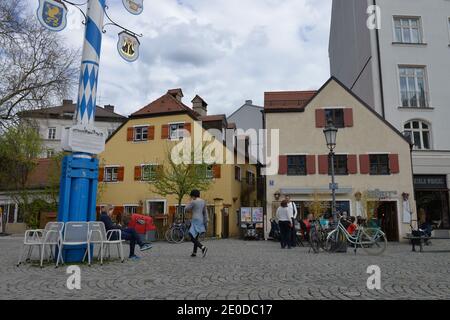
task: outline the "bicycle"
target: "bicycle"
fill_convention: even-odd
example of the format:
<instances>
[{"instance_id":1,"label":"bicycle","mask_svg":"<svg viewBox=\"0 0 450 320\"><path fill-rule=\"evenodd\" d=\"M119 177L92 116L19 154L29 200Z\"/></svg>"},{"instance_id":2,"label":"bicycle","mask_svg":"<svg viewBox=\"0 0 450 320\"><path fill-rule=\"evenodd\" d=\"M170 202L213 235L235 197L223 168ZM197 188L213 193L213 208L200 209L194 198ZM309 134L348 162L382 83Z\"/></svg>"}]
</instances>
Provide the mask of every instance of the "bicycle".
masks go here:
<instances>
[{"instance_id":1,"label":"bicycle","mask_svg":"<svg viewBox=\"0 0 450 320\"><path fill-rule=\"evenodd\" d=\"M326 239L325 250L330 252L337 251L343 247L347 243L354 245L354 253L356 254L359 245L368 255L380 255L387 249L387 239L385 233L379 228L368 228L361 226L358 228L355 236L348 233L340 219L335 229L329 233Z\"/></svg>"},{"instance_id":2,"label":"bicycle","mask_svg":"<svg viewBox=\"0 0 450 320\"><path fill-rule=\"evenodd\" d=\"M326 241L328 234L327 230L322 227L322 225L319 220L313 219L311 223L309 234L310 252L312 248L315 253L319 253L320 249L326 250Z\"/></svg>"},{"instance_id":3,"label":"bicycle","mask_svg":"<svg viewBox=\"0 0 450 320\"><path fill-rule=\"evenodd\" d=\"M171 227L166 231L165 236L165 238L169 243L173 243L177 244L181 243L185 241L189 235L190 222L176 222L171 225ZM203 233L199 235L199 241L204 241L207 234Z\"/></svg>"}]
</instances>

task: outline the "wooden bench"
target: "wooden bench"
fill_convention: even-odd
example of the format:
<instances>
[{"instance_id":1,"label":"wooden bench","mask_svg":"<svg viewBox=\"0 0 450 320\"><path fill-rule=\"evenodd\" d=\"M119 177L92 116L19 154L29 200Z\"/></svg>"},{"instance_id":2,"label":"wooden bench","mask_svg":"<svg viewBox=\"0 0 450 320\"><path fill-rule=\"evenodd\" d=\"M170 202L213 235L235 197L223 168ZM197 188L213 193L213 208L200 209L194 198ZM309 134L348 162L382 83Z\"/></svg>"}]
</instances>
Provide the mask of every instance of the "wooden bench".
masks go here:
<instances>
[{"instance_id":1,"label":"wooden bench","mask_svg":"<svg viewBox=\"0 0 450 320\"><path fill-rule=\"evenodd\" d=\"M421 236L412 236L412 234L410 234L404 237L404 239L410 240L412 245L412 251L415 252L415 246L418 245L420 246L420 252L423 252L423 244L428 241L431 240L450 240L450 235L448 230L434 230L432 235L431 237L423 235Z\"/></svg>"}]
</instances>

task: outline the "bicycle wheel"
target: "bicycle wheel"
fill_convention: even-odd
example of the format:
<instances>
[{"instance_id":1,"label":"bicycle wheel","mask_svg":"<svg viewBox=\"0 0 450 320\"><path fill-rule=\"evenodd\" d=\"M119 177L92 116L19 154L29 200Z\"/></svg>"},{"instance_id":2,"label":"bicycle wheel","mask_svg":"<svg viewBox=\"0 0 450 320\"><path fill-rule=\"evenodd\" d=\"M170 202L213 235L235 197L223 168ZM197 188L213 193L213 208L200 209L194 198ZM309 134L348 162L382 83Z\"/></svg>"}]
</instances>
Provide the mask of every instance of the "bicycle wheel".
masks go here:
<instances>
[{"instance_id":1,"label":"bicycle wheel","mask_svg":"<svg viewBox=\"0 0 450 320\"><path fill-rule=\"evenodd\" d=\"M171 235L172 229L170 228L166 230L165 235L164 237L167 242L172 243L173 241Z\"/></svg>"},{"instance_id":2,"label":"bicycle wheel","mask_svg":"<svg viewBox=\"0 0 450 320\"><path fill-rule=\"evenodd\" d=\"M173 242L178 244L183 242L185 237L185 234L182 228L173 228L171 234L171 238Z\"/></svg>"},{"instance_id":3,"label":"bicycle wheel","mask_svg":"<svg viewBox=\"0 0 450 320\"><path fill-rule=\"evenodd\" d=\"M380 255L386 250L387 246L387 240L385 235L380 229L374 228L366 228L361 232L360 239L360 244L364 251L369 255Z\"/></svg>"},{"instance_id":4,"label":"bicycle wheel","mask_svg":"<svg viewBox=\"0 0 450 320\"><path fill-rule=\"evenodd\" d=\"M332 252L338 252L342 251L342 250L347 243L347 239L344 233L338 229L334 230L328 234L324 248L325 251Z\"/></svg>"},{"instance_id":5,"label":"bicycle wheel","mask_svg":"<svg viewBox=\"0 0 450 320\"><path fill-rule=\"evenodd\" d=\"M312 250L313 248L314 253L319 253L320 249L320 243L319 234L316 228L314 227L313 226L310 230L309 235L309 240Z\"/></svg>"}]
</instances>

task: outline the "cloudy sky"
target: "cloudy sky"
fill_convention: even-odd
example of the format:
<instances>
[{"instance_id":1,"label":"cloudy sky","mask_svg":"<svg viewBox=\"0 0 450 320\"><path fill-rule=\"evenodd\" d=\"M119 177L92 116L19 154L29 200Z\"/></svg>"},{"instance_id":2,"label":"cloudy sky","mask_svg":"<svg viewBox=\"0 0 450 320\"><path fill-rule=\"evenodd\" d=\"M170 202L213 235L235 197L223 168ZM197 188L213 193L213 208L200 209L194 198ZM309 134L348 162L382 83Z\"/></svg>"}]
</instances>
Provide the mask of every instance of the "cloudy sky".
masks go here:
<instances>
[{"instance_id":1,"label":"cloudy sky","mask_svg":"<svg viewBox=\"0 0 450 320\"><path fill-rule=\"evenodd\" d=\"M140 40L141 48L140 58L137 62L129 63L123 60L116 51L118 28L108 27L104 37L97 104L114 104L119 113L129 115L165 93L168 89L181 87L185 95L183 102L188 105L196 93L208 101L208 113L230 113L242 105L245 100L252 99L255 104L262 105L264 92L275 90L299 90L316 89L329 77L328 42L331 8L331 0L144 0L144 12L138 16L131 15L123 8L122 0L108 0L109 14L116 22L144 35ZM81 49L83 37L82 17L75 8L69 6L68 27L62 32L68 44ZM33 11L37 8L38 0L28 0Z\"/></svg>"}]
</instances>

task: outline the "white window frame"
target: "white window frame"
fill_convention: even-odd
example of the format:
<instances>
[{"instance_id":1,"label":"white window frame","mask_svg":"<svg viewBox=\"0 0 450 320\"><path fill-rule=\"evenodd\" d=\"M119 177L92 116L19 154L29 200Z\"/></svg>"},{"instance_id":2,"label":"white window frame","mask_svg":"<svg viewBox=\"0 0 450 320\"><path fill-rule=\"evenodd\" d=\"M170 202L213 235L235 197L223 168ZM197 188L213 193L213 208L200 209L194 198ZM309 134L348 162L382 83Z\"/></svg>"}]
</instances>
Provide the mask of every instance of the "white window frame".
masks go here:
<instances>
[{"instance_id":1,"label":"white window frame","mask_svg":"<svg viewBox=\"0 0 450 320\"><path fill-rule=\"evenodd\" d=\"M394 41L395 43L408 44L424 44L424 35L421 16L393 16L393 31ZM418 24L417 28L418 32L418 42L412 42L412 30L416 28L412 26L412 20L417 20ZM397 39L397 29L396 22L400 20L401 39ZM406 42L404 39L404 30L408 30L410 38L410 42ZM409 21L408 22L408 26L403 26L401 22L405 20Z\"/></svg>"},{"instance_id":2,"label":"white window frame","mask_svg":"<svg viewBox=\"0 0 450 320\"><path fill-rule=\"evenodd\" d=\"M169 140L175 140L173 141L179 140L185 138L184 133L186 122L173 122L168 124L168 136ZM178 128L178 129L175 130L176 135L172 136L172 125L176 125L178 126L183 125L183 129Z\"/></svg>"},{"instance_id":3,"label":"white window frame","mask_svg":"<svg viewBox=\"0 0 450 320\"><path fill-rule=\"evenodd\" d=\"M127 214L136 214L137 212L137 208L140 206L137 204L124 204L123 207L124 209L124 213ZM127 208L132 208L136 209L134 211L136 212L127 212Z\"/></svg>"},{"instance_id":4,"label":"white window frame","mask_svg":"<svg viewBox=\"0 0 450 320\"><path fill-rule=\"evenodd\" d=\"M47 133L47 139L50 140L56 140L56 129L58 128L54 127L49 127Z\"/></svg>"},{"instance_id":5,"label":"white window frame","mask_svg":"<svg viewBox=\"0 0 450 320\"><path fill-rule=\"evenodd\" d=\"M46 151L47 155L46 154L47 158L52 158L55 154L55 150L53 149L47 149L47 153Z\"/></svg>"},{"instance_id":6,"label":"white window frame","mask_svg":"<svg viewBox=\"0 0 450 320\"><path fill-rule=\"evenodd\" d=\"M141 164L141 181L146 182L150 182L155 180L155 176L153 179L145 180L144 177L144 167L150 166L158 168L159 164L151 163L147 163L145 164Z\"/></svg>"},{"instance_id":7,"label":"white window frame","mask_svg":"<svg viewBox=\"0 0 450 320\"><path fill-rule=\"evenodd\" d=\"M150 203L155 202L163 202L164 204L164 210L163 214L166 215L168 215L167 208L167 200L165 199L150 199L146 200L146 211L147 215L150 215Z\"/></svg>"},{"instance_id":8,"label":"white window frame","mask_svg":"<svg viewBox=\"0 0 450 320\"><path fill-rule=\"evenodd\" d=\"M430 122L424 120L418 119L413 119L404 123L404 124L403 128L404 132L411 132L411 140L413 144L414 149L417 150L431 150L433 149L432 138L432 127L430 123ZM424 132L428 132L428 136L429 148L425 148L424 145ZM414 137L414 133L417 133L417 131L420 135L420 146L417 146ZM419 124L419 128L413 128L413 122L418 122ZM428 126L428 129L424 129L423 126L424 124ZM410 128L406 128L406 124L410 124Z\"/></svg>"},{"instance_id":9,"label":"white window frame","mask_svg":"<svg viewBox=\"0 0 450 320\"><path fill-rule=\"evenodd\" d=\"M121 167L117 165L108 165L110 166L105 166L104 171L104 177L103 182L110 183L118 183L118 169ZM116 180L107 180L107 175L108 177L107 170L109 169L117 169L116 178ZM112 178L113 176L113 172L111 177Z\"/></svg>"},{"instance_id":10,"label":"white window frame","mask_svg":"<svg viewBox=\"0 0 450 320\"><path fill-rule=\"evenodd\" d=\"M398 65L397 71L398 73L398 78L400 105L403 108L427 109L431 108L431 103L430 98L428 92L428 83L427 70L426 66L418 65ZM403 105L402 93L401 76L402 78L401 71L403 69L413 69L414 71L415 89L419 89L419 86L417 74L417 70L419 69L423 70L424 91L425 97L425 105L421 105L419 97L417 97L417 106L411 106L409 96L408 97L408 106ZM411 91L409 87L409 81L407 80L406 82L408 95L415 92L416 94L420 91Z\"/></svg>"},{"instance_id":11,"label":"white window frame","mask_svg":"<svg viewBox=\"0 0 450 320\"><path fill-rule=\"evenodd\" d=\"M138 125L133 127L133 141L136 142L144 142L148 141L149 135L148 129L149 125ZM141 138L139 139L137 139L137 130L139 129L143 130L145 128L147 131L147 137L144 141L143 137L142 139L143 133L141 130Z\"/></svg>"}]
</instances>

